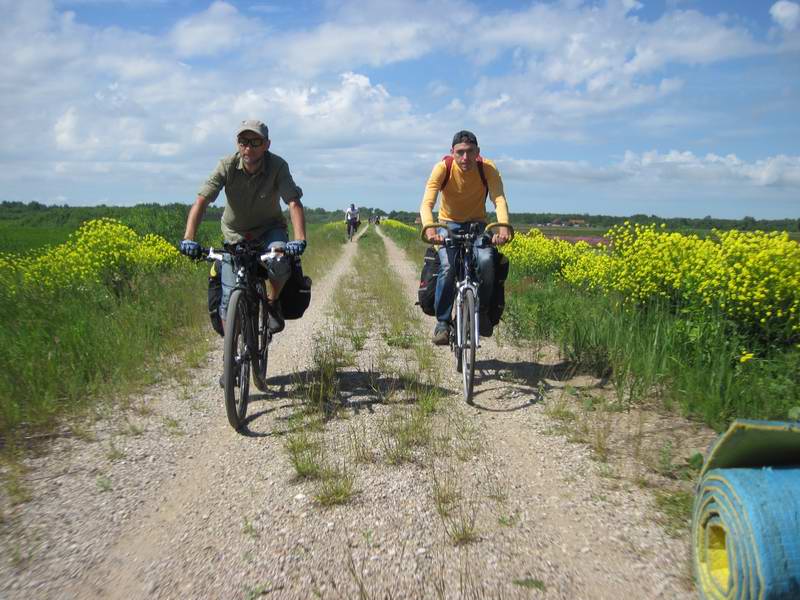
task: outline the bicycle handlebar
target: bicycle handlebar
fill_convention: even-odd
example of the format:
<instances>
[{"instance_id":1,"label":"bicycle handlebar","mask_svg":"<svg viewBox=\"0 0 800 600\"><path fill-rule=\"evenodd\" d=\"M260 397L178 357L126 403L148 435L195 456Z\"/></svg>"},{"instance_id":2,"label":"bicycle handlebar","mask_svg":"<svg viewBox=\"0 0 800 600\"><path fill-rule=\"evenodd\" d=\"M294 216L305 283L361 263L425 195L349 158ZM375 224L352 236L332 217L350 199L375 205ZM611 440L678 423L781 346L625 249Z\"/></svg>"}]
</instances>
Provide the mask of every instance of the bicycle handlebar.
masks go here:
<instances>
[{"instance_id":1,"label":"bicycle handlebar","mask_svg":"<svg viewBox=\"0 0 800 600\"><path fill-rule=\"evenodd\" d=\"M225 244L222 251L215 251L213 247L209 246L208 248L200 247L200 257L209 262L216 260L223 260L225 255L243 255L248 254L257 256L260 261L264 262L276 254L285 254L284 248L271 248L266 252L262 252L262 248L251 248L241 244L230 245Z\"/></svg>"},{"instance_id":2,"label":"bicycle handlebar","mask_svg":"<svg viewBox=\"0 0 800 600\"><path fill-rule=\"evenodd\" d=\"M487 225L484 230L483 234L477 234L477 235L469 233L465 234L457 234L449 233L445 238L462 241L473 239L478 235L482 235L497 227L507 227L510 232L509 242L514 238L514 229L509 223L501 223L495 222ZM435 228L446 228L446 225L442 223L434 223L423 226L420 234L423 241L431 245L438 243L427 239L425 233L428 229Z\"/></svg>"}]
</instances>

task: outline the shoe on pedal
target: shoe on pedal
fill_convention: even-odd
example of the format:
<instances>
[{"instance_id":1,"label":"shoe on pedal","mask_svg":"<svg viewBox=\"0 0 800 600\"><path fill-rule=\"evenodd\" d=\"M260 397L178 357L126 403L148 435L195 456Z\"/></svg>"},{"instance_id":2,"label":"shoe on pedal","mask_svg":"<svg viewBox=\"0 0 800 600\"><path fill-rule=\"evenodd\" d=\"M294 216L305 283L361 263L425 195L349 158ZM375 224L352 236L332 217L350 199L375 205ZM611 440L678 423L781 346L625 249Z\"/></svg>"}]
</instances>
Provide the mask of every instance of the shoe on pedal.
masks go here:
<instances>
[{"instance_id":1,"label":"shoe on pedal","mask_svg":"<svg viewBox=\"0 0 800 600\"><path fill-rule=\"evenodd\" d=\"M285 326L285 321L283 317L279 302L275 302L268 305L268 323L267 325L270 333L275 334L283 330Z\"/></svg>"},{"instance_id":2,"label":"shoe on pedal","mask_svg":"<svg viewBox=\"0 0 800 600\"><path fill-rule=\"evenodd\" d=\"M450 333L449 329L449 323L442 321L438 321L433 333L431 342L435 345L448 345Z\"/></svg>"}]
</instances>

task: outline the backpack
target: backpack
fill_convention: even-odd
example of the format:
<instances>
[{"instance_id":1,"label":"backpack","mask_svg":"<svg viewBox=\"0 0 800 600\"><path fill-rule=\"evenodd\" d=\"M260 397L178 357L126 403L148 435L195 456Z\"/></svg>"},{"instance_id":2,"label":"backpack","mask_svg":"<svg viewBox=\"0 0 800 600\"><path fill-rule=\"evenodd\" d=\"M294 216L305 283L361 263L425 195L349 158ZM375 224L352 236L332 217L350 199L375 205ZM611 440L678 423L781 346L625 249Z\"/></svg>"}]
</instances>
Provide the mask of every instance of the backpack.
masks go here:
<instances>
[{"instance_id":1,"label":"backpack","mask_svg":"<svg viewBox=\"0 0 800 600\"><path fill-rule=\"evenodd\" d=\"M488 315L490 323L494 326L498 324L504 311L505 303L505 298L504 285L508 275L510 266L508 258L500 252L495 252L495 278L492 295L488 309Z\"/></svg>"},{"instance_id":2,"label":"backpack","mask_svg":"<svg viewBox=\"0 0 800 600\"><path fill-rule=\"evenodd\" d=\"M451 155L445 155L442 159L446 167L445 177L439 189L443 190L449 181L454 157ZM484 199L488 197L489 191L488 182L485 174L483 160L480 154L477 158L477 165L480 177L485 189Z\"/></svg>"},{"instance_id":3,"label":"backpack","mask_svg":"<svg viewBox=\"0 0 800 600\"><path fill-rule=\"evenodd\" d=\"M435 316L435 292L440 266L440 262L438 252L432 247L428 247L425 254L418 291L418 301L417 303L425 314L431 316Z\"/></svg>"},{"instance_id":4,"label":"backpack","mask_svg":"<svg viewBox=\"0 0 800 600\"><path fill-rule=\"evenodd\" d=\"M224 335L222 320L219 311L222 295L221 268L221 260L215 260L212 264L208 279L208 309L210 321L213 328L220 336Z\"/></svg>"},{"instance_id":5,"label":"backpack","mask_svg":"<svg viewBox=\"0 0 800 600\"><path fill-rule=\"evenodd\" d=\"M282 312L284 319L292 320L301 318L310 304L312 281L310 277L304 276L300 257L294 255L292 262L292 270L289 278L285 284L279 297Z\"/></svg>"}]
</instances>

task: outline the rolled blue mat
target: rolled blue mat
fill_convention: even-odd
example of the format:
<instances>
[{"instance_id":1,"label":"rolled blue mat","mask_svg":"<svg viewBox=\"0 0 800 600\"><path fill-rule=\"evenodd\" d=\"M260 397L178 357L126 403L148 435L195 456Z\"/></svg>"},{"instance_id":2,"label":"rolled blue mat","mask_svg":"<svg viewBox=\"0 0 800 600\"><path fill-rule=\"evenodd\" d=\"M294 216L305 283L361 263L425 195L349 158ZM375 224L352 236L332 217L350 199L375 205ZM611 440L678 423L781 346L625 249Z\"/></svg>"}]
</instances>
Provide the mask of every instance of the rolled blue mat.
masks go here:
<instances>
[{"instance_id":1,"label":"rolled blue mat","mask_svg":"<svg viewBox=\"0 0 800 600\"><path fill-rule=\"evenodd\" d=\"M706 471L699 485L695 500L692 524L692 540L695 573L701 597L711 599L800 600L800 468L792 467L723 468Z\"/></svg>"}]
</instances>

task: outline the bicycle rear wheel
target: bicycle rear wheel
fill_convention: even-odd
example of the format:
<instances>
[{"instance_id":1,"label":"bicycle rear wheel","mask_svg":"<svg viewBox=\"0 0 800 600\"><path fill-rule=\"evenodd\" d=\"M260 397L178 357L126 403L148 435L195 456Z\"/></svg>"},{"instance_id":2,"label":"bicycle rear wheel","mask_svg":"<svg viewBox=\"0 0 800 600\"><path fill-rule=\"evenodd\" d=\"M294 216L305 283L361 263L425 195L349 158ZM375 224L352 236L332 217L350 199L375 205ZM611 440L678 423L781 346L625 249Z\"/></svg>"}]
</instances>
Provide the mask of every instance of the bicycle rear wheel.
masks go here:
<instances>
[{"instance_id":1,"label":"bicycle rear wheel","mask_svg":"<svg viewBox=\"0 0 800 600\"><path fill-rule=\"evenodd\" d=\"M258 320L251 318L254 334L252 339L257 340L257 346L252 361L253 377L253 381L257 389L262 392L267 392L267 386L266 376L269 353L269 345L271 341L271 335L268 328L268 321L269 315L266 302L262 300L259 303Z\"/></svg>"},{"instance_id":2,"label":"bicycle rear wheel","mask_svg":"<svg viewBox=\"0 0 800 600\"><path fill-rule=\"evenodd\" d=\"M237 289L232 293L227 312L225 328L223 383L226 411L229 422L235 430L240 431L244 424L249 396L250 370L250 361L248 355L248 330L251 326L247 306L247 302L243 290Z\"/></svg>"},{"instance_id":3,"label":"bicycle rear wheel","mask_svg":"<svg viewBox=\"0 0 800 600\"><path fill-rule=\"evenodd\" d=\"M464 290L463 300L460 305L460 317L463 365L462 366L462 373L464 397L468 403L472 403L475 364L477 340L476 335L475 302L474 294L472 289L468 288Z\"/></svg>"}]
</instances>

